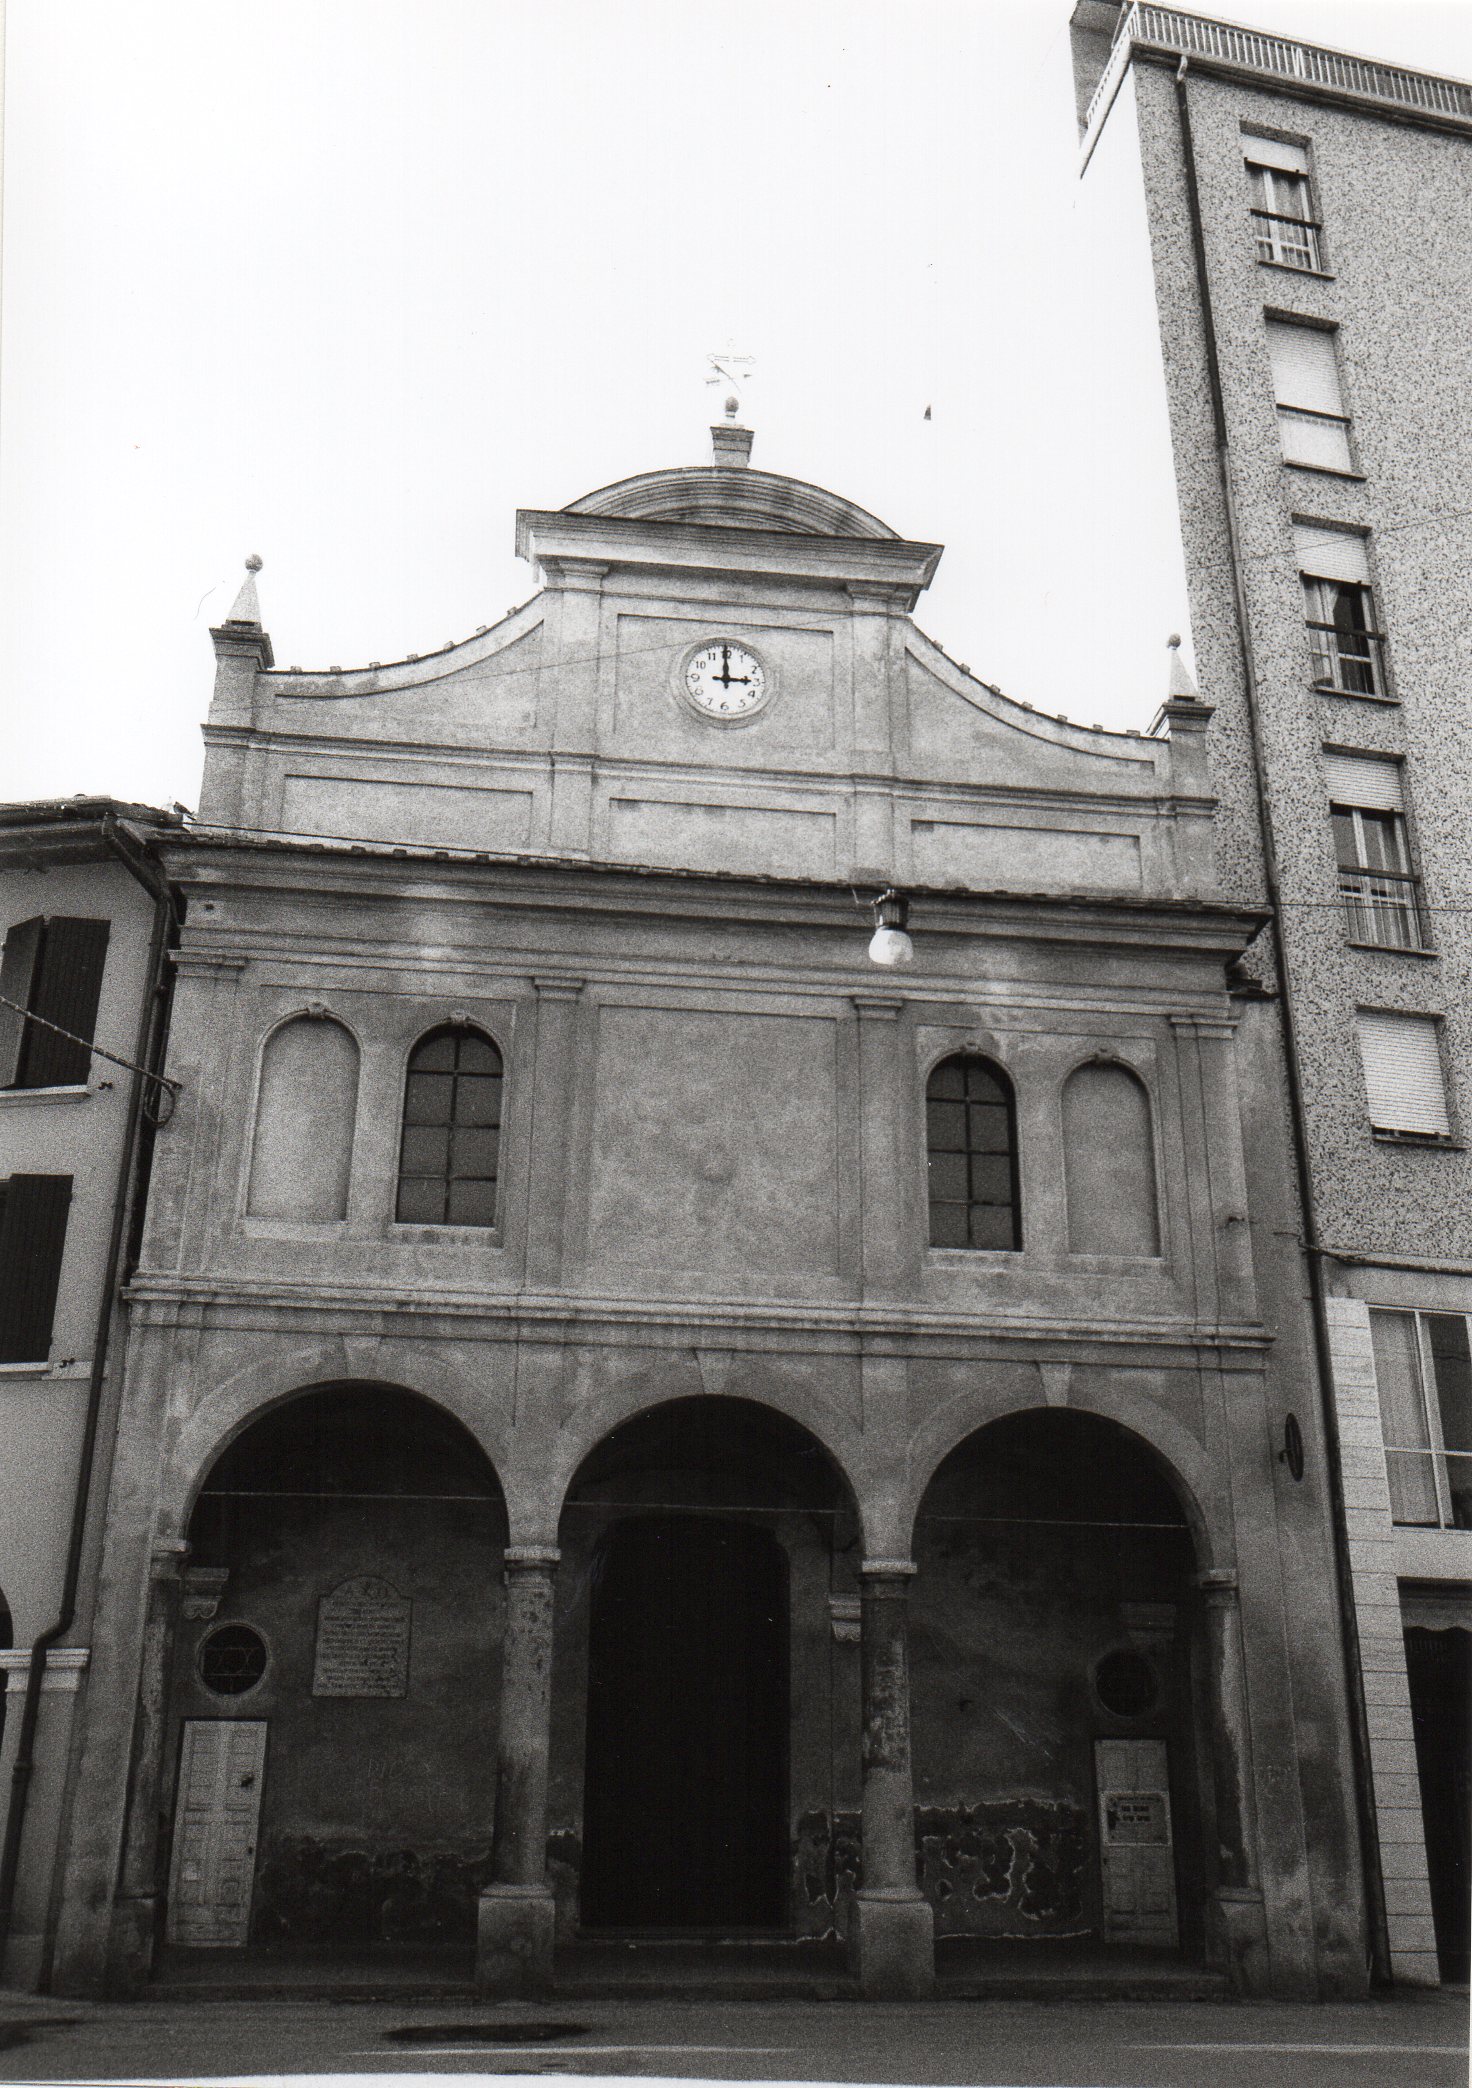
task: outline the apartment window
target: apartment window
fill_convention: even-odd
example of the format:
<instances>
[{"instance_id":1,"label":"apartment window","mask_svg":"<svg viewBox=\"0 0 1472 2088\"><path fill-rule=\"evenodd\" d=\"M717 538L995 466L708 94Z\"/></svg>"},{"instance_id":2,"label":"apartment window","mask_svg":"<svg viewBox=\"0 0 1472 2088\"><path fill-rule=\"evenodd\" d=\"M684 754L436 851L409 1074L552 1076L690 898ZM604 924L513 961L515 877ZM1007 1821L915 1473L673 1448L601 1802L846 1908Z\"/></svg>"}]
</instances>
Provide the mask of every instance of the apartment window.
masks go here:
<instances>
[{"instance_id":1,"label":"apartment window","mask_svg":"<svg viewBox=\"0 0 1472 2088\"><path fill-rule=\"evenodd\" d=\"M445 1027L422 1039L411 1055L407 1076L396 1216L401 1223L490 1227L495 1224L499 1137L502 1109L503 1066L500 1052L489 1038L469 1028Z\"/></svg>"},{"instance_id":2,"label":"apartment window","mask_svg":"<svg viewBox=\"0 0 1472 2088\"><path fill-rule=\"evenodd\" d=\"M1451 1135L1436 1016L1360 1009L1355 1019L1366 1084L1369 1116L1372 1126L1379 1131L1445 1139Z\"/></svg>"},{"instance_id":3,"label":"apartment window","mask_svg":"<svg viewBox=\"0 0 1472 2088\"><path fill-rule=\"evenodd\" d=\"M1304 592L1315 686L1335 693L1372 697L1385 697L1384 636L1377 628L1366 540L1355 532L1310 524L1296 524L1293 534Z\"/></svg>"},{"instance_id":4,"label":"apartment window","mask_svg":"<svg viewBox=\"0 0 1472 2088\"><path fill-rule=\"evenodd\" d=\"M1462 1314L1373 1309L1370 1314L1393 1522L1404 1525L1472 1529L1472 1351L1467 1318Z\"/></svg>"},{"instance_id":5,"label":"apartment window","mask_svg":"<svg viewBox=\"0 0 1472 2088\"><path fill-rule=\"evenodd\" d=\"M1021 1246L1014 1108L1011 1088L1000 1068L974 1054L956 1054L934 1067L927 1088L927 1124L930 1244L940 1247L1011 1250Z\"/></svg>"},{"instance_id":6,"label":"apartment window","mask_svg":"<svg viewBox=\"0 0 1472 2088\"><path fill-rule=\"evenodd\" d=\"M72 1187L71 1176L15 1174L0 1182L0 1363L46 1363L49 1357L55 1304L58 1290Z\"/></svg>"},{"instance_id":7,"label":"apartment window","mask_svg":"<svg viewBox=\"0 0 1472 2088\"><path fill-rule=\"evenodd\" d=\"M0 977L0 1087L38 1088L86 1084L109 931L107 921L66 917L36 918L12 925L5 938ZM28 1014L44 1020L28 1021Z\"/></svg>"},{"instance_id":8,"label":"apartment window","mask_svg":"<svg viewBox=\"0 0 1472 2088\"><path fill-rule=\"evenodd\" d=\"M1268 317L1266 327L1283 458L1287 462L1348 473L1354 469L1349 442L1349 419L1345 412L1333 332L1309 325Z\"/></svg>"},{"instance_id":9,"label":"apartment window","mask_svg":"<svg viewBox=\"0 0 1472 2088\"><path fill-rule=\"evenodd\" d=\"M1307 151L1303 147L1257 137L1245 137L1244 148L1258 258L1262 262L1313 272L1322 271L1319 221L1314 217Z\"/></svg>"},{"instance_id":10,"label":"apartment window","mask_svg":"<svg viewBox=\"0 0 1472 2088\"><path fill-rule=\"evenodd\" d=\"M1344 897L1349 940L1389 948L1414 949L1422 946L1416 879L1410 867L1399 761L1326 749L1325 759L1340 892Z\"/></svg>"}]
</instances>

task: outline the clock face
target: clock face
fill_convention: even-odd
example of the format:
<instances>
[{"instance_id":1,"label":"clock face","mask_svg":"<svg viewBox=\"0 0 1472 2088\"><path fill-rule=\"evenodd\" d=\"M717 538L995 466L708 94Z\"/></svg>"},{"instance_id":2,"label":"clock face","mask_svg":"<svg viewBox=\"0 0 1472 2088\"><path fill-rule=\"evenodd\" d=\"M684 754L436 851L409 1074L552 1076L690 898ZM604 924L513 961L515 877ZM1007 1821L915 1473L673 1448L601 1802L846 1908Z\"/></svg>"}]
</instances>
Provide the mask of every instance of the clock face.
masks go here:
<instances>
[{"instance_id":1,"label":"clock face","mask_svg":"<svg viewBox=\"0 0 1472 2088\"><path fill-rule=\"evenodd\" d=\"M748 649L728 641L716 641L701 646L686 660L683 684L689 699L699 712L717 721L735 721L751 716L765 704L769 691L766 671L759 659Z\"/></svg>"}]
</instances>

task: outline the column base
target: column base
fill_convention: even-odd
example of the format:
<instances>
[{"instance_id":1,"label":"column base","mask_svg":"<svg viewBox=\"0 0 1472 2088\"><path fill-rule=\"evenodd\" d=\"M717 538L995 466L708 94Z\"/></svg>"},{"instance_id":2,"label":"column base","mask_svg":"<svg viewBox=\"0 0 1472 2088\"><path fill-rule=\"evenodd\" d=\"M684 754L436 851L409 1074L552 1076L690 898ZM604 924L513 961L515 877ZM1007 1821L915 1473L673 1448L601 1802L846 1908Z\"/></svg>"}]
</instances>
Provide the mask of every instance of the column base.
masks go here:
<instances>
[{"instance_id":1,"label":"column base","mask_svg":"<svg viewBox=\"0 0 1472 2088\"><path fill-rule=\"evenodd\" d=\"M1265 1908L1262 1893L1252 1888L1223 1887L1212 1893L1208 1902L1208 1919L1211 1932L1212 1954L1228 1974L1234 1993L1263 1995L1273 1991L1267 1942Z\"/></svg>"},{"instance_id":2,"label":"column base","mask_svg":"<svg viewBox=\"0 0 1472 2088\"><path fill-rule=\"evenodd\" d=\"M551 1988L555 1923L555 1900L549 1887L493 1884L485 1888L479 1897L475 1981L480 1993L502 1996L532 1996Z\"/></svg>"},{"instance_id":3,"label":"column base","mask_svg":"<svg viewBox=\"0 0 1472 2088\"><path fill-rule=\"evenodd\" d=\"M922 1999L930 1996L934 1986L934 1913L928 1901L918 1893L898 1895L864 1892L861 1888L852 1901L848 1939L850 1967L865 1999Z\"/></svg>"}]
</instances>

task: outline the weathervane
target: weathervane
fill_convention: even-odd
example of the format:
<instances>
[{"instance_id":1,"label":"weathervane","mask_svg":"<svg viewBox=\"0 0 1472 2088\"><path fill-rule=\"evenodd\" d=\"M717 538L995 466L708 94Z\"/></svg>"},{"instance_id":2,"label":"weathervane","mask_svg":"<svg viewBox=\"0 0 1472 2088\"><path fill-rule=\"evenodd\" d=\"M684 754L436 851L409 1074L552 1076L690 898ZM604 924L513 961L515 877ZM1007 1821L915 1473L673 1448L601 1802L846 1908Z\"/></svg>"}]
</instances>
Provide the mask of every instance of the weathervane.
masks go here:
<instances>
[{"instance_id":1,"label":"weathervane","mask_svg":"<svg viewBox=\"0 0 1472 2088\"><path fill-rule=\"evenodd\" d=\"M705 380L708 385L725 384L731 388L724 402L724 411L727 419L734 422L740 413L744 389L751 379L755 358L729 349L707 354L709 372Z\"/></svg>"}]
</instances>

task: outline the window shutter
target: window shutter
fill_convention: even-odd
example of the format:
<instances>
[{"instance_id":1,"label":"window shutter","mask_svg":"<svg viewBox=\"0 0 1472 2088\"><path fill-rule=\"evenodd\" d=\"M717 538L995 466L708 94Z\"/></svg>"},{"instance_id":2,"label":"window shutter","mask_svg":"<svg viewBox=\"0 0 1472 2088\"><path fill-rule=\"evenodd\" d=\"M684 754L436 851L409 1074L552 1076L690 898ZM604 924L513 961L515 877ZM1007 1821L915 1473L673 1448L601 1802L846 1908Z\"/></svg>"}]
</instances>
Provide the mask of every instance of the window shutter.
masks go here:
<instances>
[{"instance_id":1,"label":"window shutter","mask_svg":"<svg viewBox=\"0 0 1472 2088\"><path fill-rule=\"evenodd\" d=\"M1251 134L1244 134L1242 143L1246 160L1253 165L1270 167L1276 170L1308 176L1309 170L1308 154L1305 147Z\"/></svg>"},{"instance_id":2,"label":"window shutter","mask_svg":"<svg viewBox=\"0 0 1472 2088\"><path fill-rule=\"evenodd\" d=\"M91 1054L88 1048L93 1035L109 933L108 921L54 916L46 922L39 975L32 999L33 1012L88 1041L76 1044L32 1023L22 1064L22 1079L27 1088L85 1084L89 1075Z\"/></svg>"},{"instance_id":3,"label":"window shutter","mask_svg":"<svg viewBox=\"0 0 1472 2088\"><path fill-rule=\"evenodd\" d=\"M1324 757L1330 802L1366 809L1402 813L1404 808L1401 781L1401 765L1398 761L1362 755L1344 754L1326 750Z\"/></svg>"},{"instance_id":4,"label":"window shutter","mask_svg":"<svg viewBox=\"0 0 1472 2088\"><path fill-rule=\"evenodd\" d=\"M1357 1029L1366 1082L1370 1121L1377 1128L1447 1135L1450 1130L1435 1019L1430 1017L1361 1010L1357 1015Z\"/></svg>"},{"instance_id":5,"label":"window shutter","mask_svg":"<svg viewBox=\"0 0 1472 2088\"><path fill-rule=\"evenodd\" d=\"M1295 524L1294 529L1295 548L1300 572L1306 575L1369 587L1371 582L1366 539L1359 534L1314 524Z\"/></svg>"},{"instance_id":6,"label":"window shutter","mask_svg":"<svg viewBox=\"0 0 1472 2088\"><path fill-rule=\"evenodd\" d=\"M6 1185L3 1214L0 1220L0 1362L46 1362L50 1352L53 1317L63 1256L72 1178L64 1175L12 1175Z\"/></svg>"},{"instance_id":7,"label":"window shutter","mask_svg":"<svg viewBox=\"0 0 1472 2088\"><path fill-rule=\"evenodd\" d=\"M1332 332L1270 319L1265 322L1277 402L1281 405L1341 416L1345 413Z\"/></svg>"},{"instance_id":8,"label":"window shutter","mask_svg":"<svg viewBox=\"0 0 1472 2088\"><path fill-rule=\"evenodd\" d=\"M6 934L0 966L0 994L15 1007L0 1004L0 1088L17 1084L25 1035L29 1027L19 1009L29 1009L44 921L37 917L13 925Z\"/></svg>"}]
</instances>

